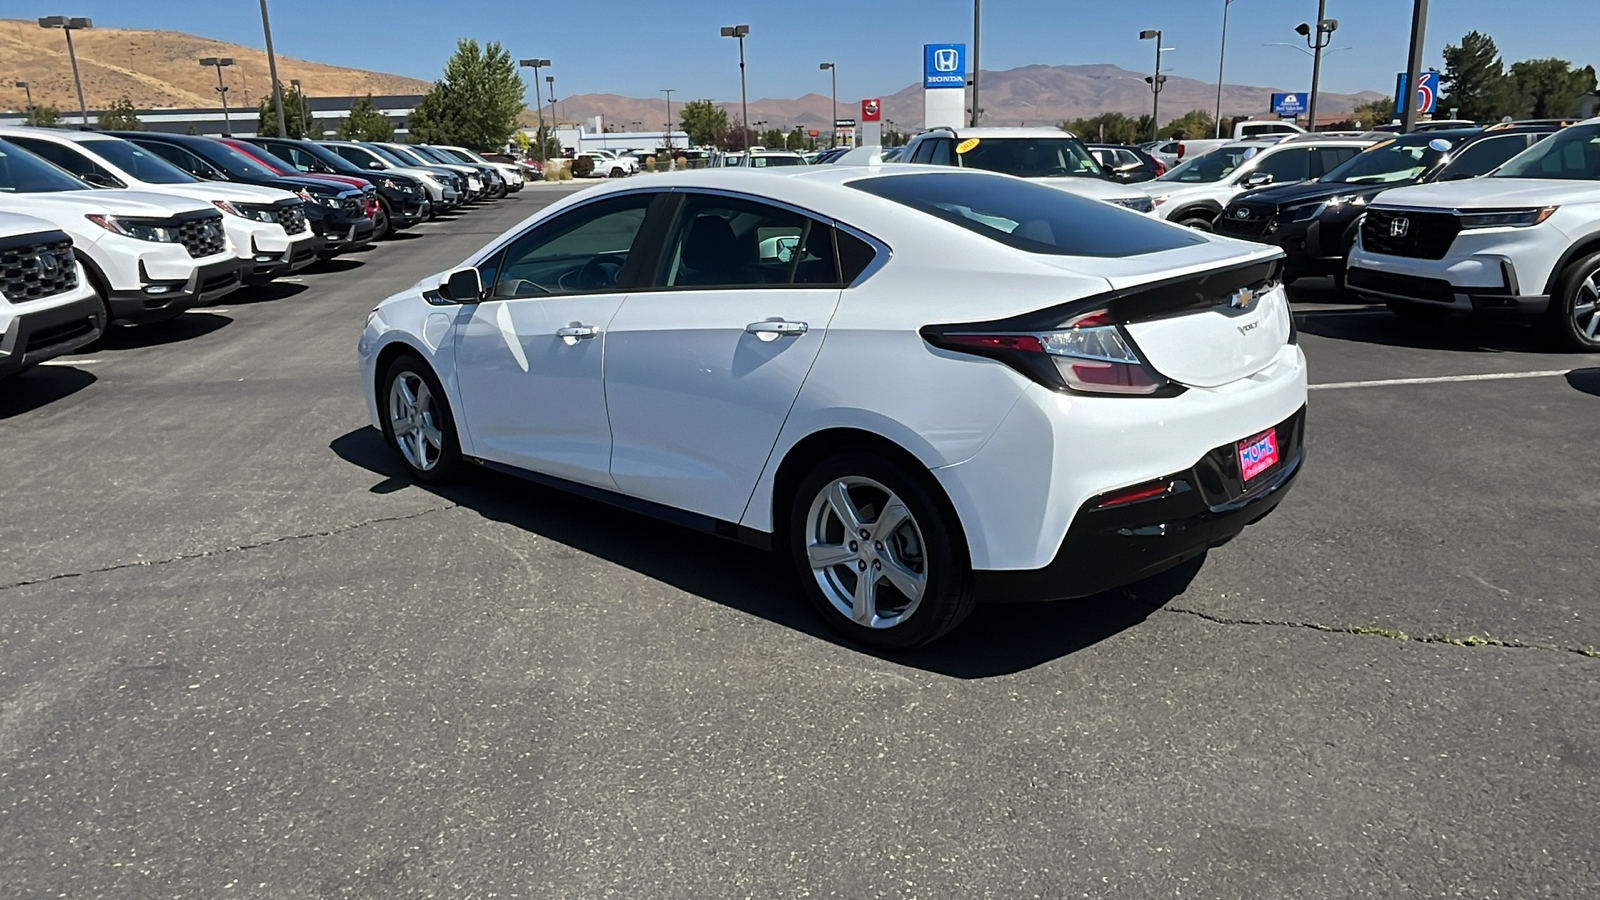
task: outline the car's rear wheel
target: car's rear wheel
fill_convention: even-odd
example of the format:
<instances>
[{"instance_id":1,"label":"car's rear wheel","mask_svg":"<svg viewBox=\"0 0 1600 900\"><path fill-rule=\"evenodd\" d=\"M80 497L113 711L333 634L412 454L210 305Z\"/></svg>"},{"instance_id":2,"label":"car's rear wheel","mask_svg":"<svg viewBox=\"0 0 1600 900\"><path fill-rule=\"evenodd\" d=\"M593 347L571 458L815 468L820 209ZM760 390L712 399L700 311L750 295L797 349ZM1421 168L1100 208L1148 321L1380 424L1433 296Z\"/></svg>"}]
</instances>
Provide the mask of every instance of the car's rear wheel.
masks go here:
<instances>
[{"instance_id":1,"label":"car's rear wheel","mask_svg":"<svg viewBox=\"0 0 1600 900\"><path fill-rule=\"evenodd\" d=\"M610 177L615 178L620 178L625 176L626 172L620 167L613 167L610 171Z\"/></svg>"},{"instance_id":2,"label":"car's rear wheel","mask_svg":"<svg viewBox=\"0 0 1600 900\"><path fill-rule=\"evenodd\" d=\"M969 557L954 517L922 481L879 456L853 451L824 459L801 479L792 501L787 540L807 597L830 625L860 643L884 649L903 649L924 645L953 629L974 606Z\"/></svg>"},{"instance_id":3,"label":"car's rear wheel","mask_svg":"<svg viewBox=\"0 0 1600 900\"><path fill-rule=\"evenodd\" d=\"M1564 270L1557 282L1544 323L1547 331L1552 338L1567 349L1591 352L1600 350L1600 253L1595 253L1573 263Z\"/></svg>"},{"instance_id":4,"label":"car's rear wheel","mask_svg":"<svg viewBox=\"0 0 1600 900\"><path fill-rule=\"evenodd\" d=\"M374 214L374 231L371 240L375 242L384 238L392 231L392 219L385 201L380 200L377 209Z\"/></svg>"},{"instance_id":5,"label":"car's rear wheel","mask_svg":"<svg viewBox=\"0 0 1600 900\"><path fill-rule=\"evenodd\" d=\"M1432 306L1403 301L1390 301L1386 304L1392 313L1405 322L1413 324L1433 324L1443 321L1449 314L1450 310L1445 307Z\"/></svg>"},{"instance_id":6,"label":"car's rear wheel","mask_svg":"<svg viewBox=\"0 0 1600 900\"><path fill-rule=\"evenodd\" d=\"M1178 224L1200 231L1209 233L1215 231L1212 220L1202 215L1193 215L1177 220Z\"/></svg>"},{"instance_id":7,"label":"car's rear wheel","mask_svg":"<svg viewBox=\"0 0 1600 900\"><path fill-rule=\"evenodd\" d=\"M405 353L394 359L387 368L378 397L385 439L397 453L413 478L426 482L439 482L455 477L462 467L459 441L449 406L437 377L421 358L413 353Z\"/></svg>"}]
</instances>

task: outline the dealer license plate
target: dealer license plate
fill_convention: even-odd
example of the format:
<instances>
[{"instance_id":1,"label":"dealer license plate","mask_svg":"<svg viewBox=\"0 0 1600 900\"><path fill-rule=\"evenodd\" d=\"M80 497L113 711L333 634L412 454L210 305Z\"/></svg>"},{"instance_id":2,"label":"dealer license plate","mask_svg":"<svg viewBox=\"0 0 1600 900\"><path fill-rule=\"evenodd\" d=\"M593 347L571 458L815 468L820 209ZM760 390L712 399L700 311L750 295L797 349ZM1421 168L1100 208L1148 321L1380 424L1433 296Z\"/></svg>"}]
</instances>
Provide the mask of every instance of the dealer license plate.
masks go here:
<instances>
[{"instance_id":1,"label":"dealer license plate","mask_svg":"<svg viewBox=\"0 0 1600 900\"><path fill-rule=\"evenodd\" d=\"M1279 455L1275 428L1254 437L1240 441L1237 445L1237 449L1243 481L1247 483L1261 473L1268 470L1278 463Z\"/></svg>"}]
</instances>

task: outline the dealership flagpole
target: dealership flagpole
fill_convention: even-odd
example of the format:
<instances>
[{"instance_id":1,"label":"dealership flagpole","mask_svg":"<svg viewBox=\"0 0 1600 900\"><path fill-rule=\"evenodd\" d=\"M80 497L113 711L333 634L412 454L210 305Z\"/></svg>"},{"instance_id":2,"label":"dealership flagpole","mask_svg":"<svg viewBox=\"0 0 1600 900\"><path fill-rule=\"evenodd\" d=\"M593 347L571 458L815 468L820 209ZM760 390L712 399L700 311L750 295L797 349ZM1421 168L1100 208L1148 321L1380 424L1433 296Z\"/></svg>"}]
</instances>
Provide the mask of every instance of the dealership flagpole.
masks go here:
<instances>
[{"instance_id":1,"label":"dealership flagpole","mask_svg":"<svg viewBox=\"0 0 1600 900\"><path fill-rule=\"evenodd\" d=\"M979 105L980 49L981 0L974 0L974 22L973 31L971 112L969 127L978 127L980 112Z\"/></svg>"}]
</instances>

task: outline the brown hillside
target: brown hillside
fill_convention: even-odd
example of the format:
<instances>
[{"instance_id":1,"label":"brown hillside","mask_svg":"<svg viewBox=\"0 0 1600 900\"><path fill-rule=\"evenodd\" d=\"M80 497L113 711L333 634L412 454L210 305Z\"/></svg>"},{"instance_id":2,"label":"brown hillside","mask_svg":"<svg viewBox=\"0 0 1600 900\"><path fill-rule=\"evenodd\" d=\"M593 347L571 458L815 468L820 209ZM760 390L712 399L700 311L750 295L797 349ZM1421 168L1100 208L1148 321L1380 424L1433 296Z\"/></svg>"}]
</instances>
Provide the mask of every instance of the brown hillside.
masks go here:
<instances>
[{"instance_id":1,"label":"brown hillside","mask_svg":"<svg viewBox=\"0 0 1600 900\"><path fill-rule=\"evenodd\" d=\"M199 67L198 59L211 56L233 57L236 65L224 70L230 106L253 106L271 86L265 51L179 32L96 27L73 35L87 105L91 110L102 109L126 95L137 108L219 106L214 69ZM4 81L0 83L0 109L21 110L26 102L23 89L12 87L16 80L31 81L34 102L59 108L64 114L78 107L64 36L58 29L42 29L32 20L0 19L0 60L4 60ZM278 55L278 72L284 83L299 78L308 96L345 96L423 93L429 83L408 77L321 64Z\"/></svg>"}]
</instances>

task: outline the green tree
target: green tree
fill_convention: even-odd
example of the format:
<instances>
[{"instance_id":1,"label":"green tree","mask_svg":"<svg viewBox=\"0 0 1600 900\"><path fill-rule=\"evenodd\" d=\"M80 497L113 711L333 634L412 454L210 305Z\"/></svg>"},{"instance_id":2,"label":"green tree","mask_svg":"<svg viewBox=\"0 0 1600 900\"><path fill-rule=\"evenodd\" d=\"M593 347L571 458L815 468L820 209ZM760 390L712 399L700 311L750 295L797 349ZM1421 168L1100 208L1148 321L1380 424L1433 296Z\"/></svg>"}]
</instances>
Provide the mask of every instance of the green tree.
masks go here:
<instances>
[{"instance_id":1,"label":"green tree","mask_svg":"<svg viewBox=\"0 0 1600 900\"><path fill-rule=\"evenodd\" d=\"M61 114L56 107L44 105L29 106L24 120L25 124L37 127L55 127L61 124Z\"/></svg>"},{"instance_id":2,"label":"green tree","mask_svg":"<svg viewBox=\"0 0 1600 900\"><path fill-rule=\"evenodd\" d=\"M1075 119L1060 123L1060 128L1073 134L1086 142L1104 143L1135 143L1149 133L1149 122L1130 118L1121 112L1106 112L1095 116Z\"/></svg>"},{"instance_id":3,"label":"green tree","mask_svg":"<svg viewBox=\"0 0 1600 900\"><path fill-rule=\"evenodd\" d=\"M547 159L559 157L565 155L565 149L555 136L551 127L547 125L535 130L533 139L528 139L527 155L531 158L540 159ZM526 134L519 130L518 134Z\"/></svg>"},{"instance_id":4,"label":"green tree","mask_svg":"<svg viewBox=\"0 0 1600 900\"><path fill-rule=\"evenodd\" d=\"M137 115L130 98L125 96L114 103L98 117L97 126L98 130L144 130L143 124Z\"/></svg>"},{"instance_id":5,"label":"green tree","mask_svg":"<svg viewBox=\"0 0 1600 900\"><path fill-rule=\"evenodd\" d=\"M1512 64L1506 80L1507 86L1501 112L1514 118L1555 119L1567 117L1573 113L1582 97L1596 90L1596 72L1592 65L1576 70L1565 60L1548 58L1522 61Z\"/></svg>"},{"instance_id":6,"label":"green tree","mask_svg":"<svg viewBox=\"0 0 1600 900\"><path fill-rule=\"evenodd\" d=\"M497 150L504 147L518 128L518 118L525 106L525 88L510 54L497 42L490 42L481 49L476 40L461 39L446 66L442 80L435 83L411 115L410 132L417 142L461 145L480 151Z\"/></svg>"},{"instance_id":7,"label":"green tree","mask_svg":"<svg viewBox=\"0 0 1600 900\"><path fill-rule=\"evenodd\" d=\"M781 129L775 128L769 128L760 134L756 141L757 144L770 148L783 148L785 144L787 133Z\"/></svg>"},{"instance_id":8,"label":"green tree","mask_svg":"<svg viewBox=\"0 0 1600 900\"><path fill-rule=\"evenodd\" d=\"M309 106L303 94L296 88L292 87L282 91L287 135L278 135L277 113L273 93L269 90L259 103L257 132L260 136L269 137L281 136L298 139L306 137L311 123Z\"/></svg>"},{"instance_id":9,"label":"green tree","mask_svg":"<svg viewBox=\"0 0 1600 900\"><path fill-rule=\"evenodd\" d=\"M1459 45L1447 45L1443 52L1445 68L1439 79L1444 94L1439 100L1437 108L1446 111L1454 109L1459 117L1477 121L1489 121L1497 118L1506 88L1506 76L1503 63L1493 38L1474 30L1465 35Z\"/></svg>"},{"instance_id":10,"label":"green tree","mask_svg":"<svg viewBox=\"0 0 1600 900\"><path fill-rule=\"evenodd\" d=\"M701 147L716 147L725 142L730 132L729 120L726 112L708 100L689 101L680 109L680 124L692 144Z\"/></svg>"},{"instance_id":11,"label":"green tree","mask_svg":"<svg viewBox=\"0 0 1600 900\"><path fill-rule=\"evenodd\" d=\"M199 136L200 133L194 124L190 123L186 128L185 134L193 136Z\"/></svg>"},{"instance_id":12,"label":"green tree","mask_svg":"<svg viewBox=\"0 0 1600 900\"><path fill-rule=\"evenodd\" d=\"M337 132L339 138L347 140L366 141L390 141L393 137L393 126L389 118L377 110L370 92L367 96L353 103L349 114L340 125Z\"/></svg>"},{"instance_id":13,"label":"green tree","mask_svg":"<svg viewBox=\"0 0 1600 900\"><path fill-rule=\"evenodd\" d=\"M1395 117L1395 106L1393 98L1384 98L1362 103L1358 103L1353 111L1353 115L1359 127L1364 130L1371 130L1377 126L1389 124Z\"/></svg>"},{"instance_id":14,"label":"green tree","mask_svg":"<svg viewBox=\"0 0 1600 900\"><path fill-rule=\"evenodd\" d=\"M1199 139L1209 137L1214 133L1215 121L1211 113L1202 109L1196 109L1170 122L1160 130L1160 135L1167 138L1176 137L1181 134L1185 139Z\"/></svg>"}]
</instances>

